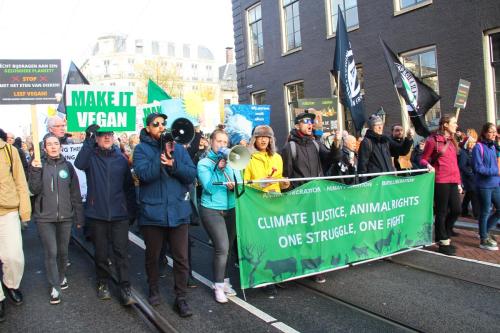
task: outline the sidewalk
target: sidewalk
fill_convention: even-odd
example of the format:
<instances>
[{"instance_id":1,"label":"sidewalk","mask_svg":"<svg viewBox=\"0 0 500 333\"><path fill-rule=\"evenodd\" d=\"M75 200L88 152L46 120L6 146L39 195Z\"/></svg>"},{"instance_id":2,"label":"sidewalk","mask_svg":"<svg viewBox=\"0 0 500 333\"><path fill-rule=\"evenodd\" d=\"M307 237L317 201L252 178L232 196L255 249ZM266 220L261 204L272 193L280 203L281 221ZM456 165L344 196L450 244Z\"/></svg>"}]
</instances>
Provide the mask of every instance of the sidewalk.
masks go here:
<instances>
[{"instance_id":1,"label":"sidewalk","mask_svg":"<svg viewBox=\"0 0 500 333\"><path fill-rule=\"evenodd\" d=\"M452 237L452 244L457 247L457 256L469 259L477 260L495 264L500 264L500 250L494 251L479 249L479 240L477 228L478 228L477 221L472 219L468 219L460 217L455 226L455 230L459 235L455 237ZM425 248L437 252L437 245L435 245ZM493 232L498 235L500 231L494 227Z\"/></svg>"}]
</instances>

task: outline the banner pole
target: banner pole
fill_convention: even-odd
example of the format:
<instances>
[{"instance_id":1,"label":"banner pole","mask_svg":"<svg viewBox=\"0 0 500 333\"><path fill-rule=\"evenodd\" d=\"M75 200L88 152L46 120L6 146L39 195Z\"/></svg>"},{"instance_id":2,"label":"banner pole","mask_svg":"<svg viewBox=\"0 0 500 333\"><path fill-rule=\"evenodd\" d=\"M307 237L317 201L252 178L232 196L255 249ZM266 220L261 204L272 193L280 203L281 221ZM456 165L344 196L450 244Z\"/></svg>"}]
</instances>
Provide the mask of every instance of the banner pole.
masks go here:
<instances>
[{"instance_id":1,"label":"banner pole","mask_svg":"<svg viewBox=\"0 0 500 333\"><path fill-rule=\"evenodd\" d=\"M458 123L458 121L460 112L460 108L457 108L456 111L456 113L455 117Z\"/></svg>"},{"instance_id":2,"label":"banner pole","mask_svg":"<svg viewBox=\"0 0 500 333\"><path fill-rule=\"evenodd\" d=\"M336 76L337 80L336 85L337 105L337 130L341 133L343 133L344 127L344 112L343 107L340 100L340 71L338 71Z\"/></svg>"},{"instance_id":3,"label":"banner pole","mask_svg":"<svg viewBox=\"0 0 500 333\"><path fill-rule=\"evenodd\" d=\"M39 140L38 129L38 121L36 105L32 104L31 107L31 131L33 144L34 152L34 159L38 161L42 160L41 159Z\"/></svg>"},{"instance_id":4,"label":"banner pole","mask_svg":"<svg viewBox=\"0 0 500 333\"><path fill-rule=\"evenodd\" d=\"M336 176L314 177L292 178L284 178L276 179L268 180L270 179L254 180L250 180L246 181L246 184L269 183L274 182L292 182L299 181L322 180L329 180L350 178L361 177L371 177L385 175L409 174L414 173L420 173L429 172L429 169L416 169L414 170L406 170L387 172L371 173L351 175ZM212 185L225 185L230 182L212 182Z\"/></svg>"}]
</instances>

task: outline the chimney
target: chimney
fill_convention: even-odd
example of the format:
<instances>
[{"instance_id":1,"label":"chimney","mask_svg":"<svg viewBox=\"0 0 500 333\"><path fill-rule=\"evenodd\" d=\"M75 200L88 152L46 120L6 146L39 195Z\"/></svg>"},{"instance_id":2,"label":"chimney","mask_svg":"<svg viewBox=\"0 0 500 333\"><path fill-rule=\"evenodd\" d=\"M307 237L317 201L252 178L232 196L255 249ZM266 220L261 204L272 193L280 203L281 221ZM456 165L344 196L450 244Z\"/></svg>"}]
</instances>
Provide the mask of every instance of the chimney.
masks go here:
<instances>
[{"instance_id":1,"label":"chimney","mask_svg":"<svg viewBox=\"0 0 500 333\"><path fill-rule=\"evenodd\" d=\"M232 47L226 47L226 64L229 64L233 63L234 56L234 52Z\"/></svg>"}]
</instances>

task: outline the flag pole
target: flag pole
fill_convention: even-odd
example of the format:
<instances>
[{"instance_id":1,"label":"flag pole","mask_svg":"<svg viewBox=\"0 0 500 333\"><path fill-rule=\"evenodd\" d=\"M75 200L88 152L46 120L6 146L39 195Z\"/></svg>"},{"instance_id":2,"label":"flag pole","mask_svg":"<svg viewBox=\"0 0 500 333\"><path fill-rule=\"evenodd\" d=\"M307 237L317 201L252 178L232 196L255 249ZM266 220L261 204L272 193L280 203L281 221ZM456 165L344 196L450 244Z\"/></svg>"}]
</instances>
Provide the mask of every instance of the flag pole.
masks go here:
<instances>
[{"instance_id":1,"label":"flag pole","mask_svg":"<svg viewBox=\"0 0 500 333\"><path fill-rule=\"evenodd\" d=\"M344 112L343 107L340 100L340 71L337 71L336 77L337 81L336 87L337 103L337 130L341 133L343 133L344 127L344 119L343 114Z\"/></svg>"},{"instance_id":2,"label":"flag pole","mask_svg":"<svg viewBox=\"0 0 500 333\"><path fill-rule=\"evenodd\" d=\"M31 107L31 129L32 139L34 151L34 160L40 161L41 159L39 140L38 129L38 121L36 105L32 104Z\"/></svg>"},{"instance_id":3,"label":"flag pole","mask_svg":"<svg viewBox=\"0 0 500 333\"><path fill-rule=\"evenodd\" d=\"M460 112L460 108L457 108L456 110L456 114L455 116L457 123L458 121Z\"/></svg>"}]
</instances>

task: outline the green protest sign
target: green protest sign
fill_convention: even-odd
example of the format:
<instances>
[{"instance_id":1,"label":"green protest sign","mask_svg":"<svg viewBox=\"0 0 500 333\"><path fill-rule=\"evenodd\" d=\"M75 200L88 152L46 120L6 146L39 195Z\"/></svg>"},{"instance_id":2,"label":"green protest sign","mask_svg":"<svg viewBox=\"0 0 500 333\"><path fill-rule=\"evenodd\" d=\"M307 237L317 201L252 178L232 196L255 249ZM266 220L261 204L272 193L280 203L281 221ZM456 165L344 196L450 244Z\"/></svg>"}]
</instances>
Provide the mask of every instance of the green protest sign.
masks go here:
<instances>
[{"instance_id":1,"label":"green protest sign","mask_svg":"<svg viewBox=\"0 0 500 333\"><path fill-rule=\"evenodd\" d=\"M429 174L409 177L381 176L359 185L349 186L330 181L322 180L312 181L286 194L264 193L249 187L237 201L236 212L241 288L249 288L268 283L274 283L328 270L351 263L384 256L406 248L430 244L432 236L434 173Z\"/></svg>"},{"instance_id":2,"label":"green protest sign","mask_svg":"<svg viewBox=\"0 0 500 333\"><path fill-rule=\"evenodd\" d=\"M84 131L90 124L96 124L100 126L102 131L135 131L136 109L136 97L134 91L125 88L109 87L99 87L87 85L66 85L66 105L68 125L68 131L73 132Z\"/></svg>"}]
</instances>

